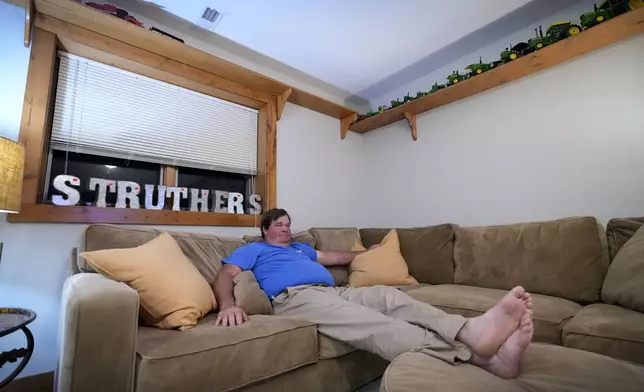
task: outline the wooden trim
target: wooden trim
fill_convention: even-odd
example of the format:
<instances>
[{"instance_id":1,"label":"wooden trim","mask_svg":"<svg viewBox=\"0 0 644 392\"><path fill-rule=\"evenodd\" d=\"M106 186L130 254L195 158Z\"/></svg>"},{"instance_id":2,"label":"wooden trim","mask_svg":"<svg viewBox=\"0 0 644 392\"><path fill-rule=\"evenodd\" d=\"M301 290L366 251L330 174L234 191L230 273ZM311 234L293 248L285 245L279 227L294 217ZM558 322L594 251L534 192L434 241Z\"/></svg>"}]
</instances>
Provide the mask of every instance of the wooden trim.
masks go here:
<instances>
[{"instance_id":1,"label":"wooden trim","mask_svg":"<svg viewBox=\"0 0 644 392\"><path fill-rule=\"evenodd\" d=\"M276 177L277 173L276 162L276 134L277 126L275 104L269 103L259 110L258 123L258 174L256 178L256 187L262 199L263 212L276 207L277 203L276 186L277 186Z\"/></svg>"},{"instance_id":2,"label":"wooden trim","mask_svg":"<svg viewBox=\"0 0 644 392\"><path fill-rule=\"evenodd\" d=\"M277 112L276 114L278 122L280 120L286 103L288 99L292 92L292 88L287 89L284 93L279 95L276 98L277 100L277 104L276 106Z\"/></svg>"},{"instance_id":3,"label":"wooden trim","mask_svg":"<svg viewBox=\"0 0 644 392\"><path fill-rule=\"evenodd\" d=\"M45 204L23 204L19 214L9 214L7 219L11 222L48 222L71 223L100 223L123 224L168 225L254 227L259 226L260 216L249 214L207 213L201 212L158 210L105 208L78 206L60 206Z\"/></svg>"},{"instance_id":4,"label":"wooden trim","mask_svg":"<svg viewBox=\"0 0 644 392\"><path fill-rule=\"evenodd\" d=\"M287 85L245 68L192 47L168 37L155 33L123 20L106 14L71 0L35 0L36 10L41 13L136 47L212 74L248 87L274 95L281 94L288 89Z\"/></svg>"},{"instance_id":5,"label":"wooden trim","mask_svg":"<svg viewBox=\"0 0 644 392\"><path fill-rule=\"evenodd\" d=\"M364 133L396 122L405 118L403 113L419 114L503 85L513 81L541 71L582 55L644 32L644 6L584 31L577 36L571 37L484 73L439 91L355 123L351 126L351 130L360 133Z\"/></svg>"},{"instance_id":6,"label":"wooden trim","mask_svg":"<svg viewBox=\"0 0 644 392\"><path fill-rule=\"evenodd\" d=\"M417 130L417 126L416 115L408 112L404 112L404 116L406 119L411 130L412 137L414 141L416 141L418 137Z\"/></svg>"},{"instance_id":7,"label":"wooden trim","mask_svg":"<svg viewBox=\"0 0 644 392\"><path fill-rule=\"evenodd\" d=\"M15 379L12 382L2 389L2 392L50 392L55 389L54 382L54 371L42 373Z\"/></svg>"},{"instance_id":8,"label":"wooden trim","mask_svg":"<svg viewBox=\"0 0 644 392\"><path fill-rule=\"evenodd\" d=\"M49 139L52 110L53 89L55 69L55 62L57 41L55 35L49 32L36 28L34 32L34 37L27 77L20 130L19 141L25 146L25 163L22 194L22 203L38 203L43 192L46 166L46 162Z\"/></svg>"},{"instance_id":9,"label":"wooden trim","mask_svg":"<svg viewBox=\"0 0 644 392\"><path fill-rule=\"evenodd\" d=\"M301 106L337 119L342 119L353 114L357 114L357 112L353 110L337 104L321 97L317 96L292 86L292 91L288 98L288 102Z\"/></svg>"},{"instance_id":10,"label":"wooden trim","mask_svg":"<svg viewBox=\"0 0 644 392\"><path fill-rule=\"evenodd\" d=\"M176 186L177 172L177 170L175 166L166 166L168 165L164 166L163 179L163 184L161 185L170 186Z\"/></svg>"},{"instance_id":11,"label":"wooden trim","mask_svg":"<svg viewBox=\"0 0 644 392\"><path fill-rule=\"evenodd\" d=\"M346 135L348 132L349 128L354 121L356 120L357 116L355 113L341 119L340 124L340 136L342 140L345 139Z\"/></svg>"},{"instance_id":12,"label":"wooden trim","mask_svg":"<svg viewBox=\"0 0 644 392\"><path fill-rule=\"evenodd\" d=\"M28 48L31 44L32 34L34 15L35 14L34 9L33 0L25 0L25 16L24 39L24 46Z\"/></svg>"},{"instance_id":13,"label":"wooden trim","mask_svg":"<svg viewBox=\"0 0 644 392\"><path fill-rule=\"evenodd\" d=\"M56 34L64 51L136 73L220 98L226 100L257 109L273 99L272 95L250 88L176 61L132 46L116 40L39 13L36 18L36 26Z\"/></svg>"}]
</instances>

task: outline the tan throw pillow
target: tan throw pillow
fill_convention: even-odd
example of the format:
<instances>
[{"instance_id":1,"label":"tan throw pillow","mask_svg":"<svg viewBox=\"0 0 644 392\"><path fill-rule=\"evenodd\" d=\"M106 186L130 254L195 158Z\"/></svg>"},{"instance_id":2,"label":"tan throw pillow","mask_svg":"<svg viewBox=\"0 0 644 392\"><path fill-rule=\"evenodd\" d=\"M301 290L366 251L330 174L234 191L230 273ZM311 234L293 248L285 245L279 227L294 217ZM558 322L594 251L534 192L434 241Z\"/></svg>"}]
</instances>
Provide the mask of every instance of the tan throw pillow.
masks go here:
<instances>
[{"instance_id":1,"label":"tan throw pillow","mask_svg":"<svg viewBox=\"0 0 644 392\"><path fill-rule=\"evenodd\" d=\"M602 289L602 300L609 304L619 305L629 309L644 312L644 225L635 232L635 233L623 246L618 252L608 270Z\"/></svg>"},{"instance_id":2,"label":"tan throw pillow","mask_svg":"<svg viewBox=\"0 0 644 392\"><path fill-rule=\"evenodd\" d=\"M273 309L270 301L267 295L260 287L252 271L243 271L235 276L234 281L234 296L236 301L236 305L244 310L249 315L261 314L266 315L273 315Z\"/></svg>"},{"instance_id":3,"label":"tan throw pillow","mask_svg":"<svg viewBox=\"0 0 644 392\"><path fill-rule=\"evenodd\" d=\"M199 319L211 311L215 306L215 298L211 288L195 267L186 257L170 234L164 233L145 244L134 248L102 250L91 252L85 252L81 254L92 268L107 277L127 284L138 292L142 308L143 323L165 329L178 328L182 329L194 327Z\"/></svg>"},{"instance_id":4,"label":"tan throw pillow","mask_svg":"<svg viewBox=\"0 0 644 392\"><path fill-rule=\"evenodd\" d=\"M379 285L405 285L418 284L417 280L409 275L408 267L400 251L399 240L396 230L391 230L385 237L381 243L382 246L365 252L356 256L349 267L349 276L348 281L350 287L357 287ZM358 239L352 248L352 251L362 251L366 250Z\"/></svg>"}]
</instances>

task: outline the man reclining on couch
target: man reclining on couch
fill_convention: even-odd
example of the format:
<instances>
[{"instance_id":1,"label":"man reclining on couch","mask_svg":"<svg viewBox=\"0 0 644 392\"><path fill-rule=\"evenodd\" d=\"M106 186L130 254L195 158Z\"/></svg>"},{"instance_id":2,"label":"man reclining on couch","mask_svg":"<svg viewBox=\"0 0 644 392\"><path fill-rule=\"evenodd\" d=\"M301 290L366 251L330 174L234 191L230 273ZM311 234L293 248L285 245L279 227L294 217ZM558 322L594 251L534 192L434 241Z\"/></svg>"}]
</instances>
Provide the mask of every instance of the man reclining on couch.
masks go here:
<instances>
[{"instance_id":1,"label":"man reclining on couch","mask_svg":"<svg viewBox=\"0 0 644 392\"><path fill-rule=\"evenodd\" d=\"M215 325L228 326L240 325L249 319L243 309L236 306L233 291L233 278L242 271L251 270L255 275L260 286L271 300L276 315L303 319L317 324L320 333L380 356L390 361L404 352L417 349L449 363L470 362L502 378L514 378L518 376L520 360L532 338L532 298L522 287L515 287L489 311L479 317L469 318L450 314L414 299L393 287L379 286L354 288L334 287L334 279L324 266L348 265L359 252L333 251L317 251L305 243L291 243L290 217L284 209L272 209L264 214L261 224L263 242L252 243L239 248L226 259L214 285L214 290L220 309Z\"/></svg>"}]
</instances>

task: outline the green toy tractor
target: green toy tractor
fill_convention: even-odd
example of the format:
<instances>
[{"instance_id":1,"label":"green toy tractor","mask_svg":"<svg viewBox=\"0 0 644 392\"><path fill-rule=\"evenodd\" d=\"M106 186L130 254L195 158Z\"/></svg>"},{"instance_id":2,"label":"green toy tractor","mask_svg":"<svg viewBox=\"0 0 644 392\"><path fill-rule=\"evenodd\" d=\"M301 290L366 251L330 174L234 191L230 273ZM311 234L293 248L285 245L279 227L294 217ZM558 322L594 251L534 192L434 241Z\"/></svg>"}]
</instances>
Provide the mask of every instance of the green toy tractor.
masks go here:
<instances>
[{"instance_id":1,"label":"green toy tractor","mask_svg":"<svg viewBox=\"0 0 644 392\"><path fill-rule=\"evenodd\" d=\"M500 57L500 63L507 63L511 61L515 60L521 56L524 48L528 46L528 43L522 42L514 46L505 48L505 50L501 52Z\"/></svg>"},{"instance_id":2,"label":"green toy tractor","mask_svg":"<svg viewBox=\"0 0 644 392\"><path fill-rule=\"evenodd\" d=\"M555 43L568 37L578 35L582 30L580 26L574 24L570 21L564 21L560 22L554 23L547 28L545 36L541 26L537 29L535 28L536 37L529 40L528 43L530 51L538 50Z\"/></svg>"},{"instance_id":3,"label":"green toy tractor","mask_svg":"<svg viewBox=\"0 0 644 392\"><path fill-rule=\"evenodd\" d=\"M391 103L391 107L394 108L403 104L403 102L398 99L394 100L392 100Z\"/></svg>"},{"instance_id":4,"label":"green toy tractor","mask_svg":"<svg viewBox=\"0 0 644 392\"><path fill-rule=\"evenodd\" d=\"M431 89L426 95L437 92L438 91L448 86L444 85L440 85L436 82L435 82Z\"/></svg>"},{"instance_id":5,"label":"green toy tractor","mask_svg":"<svg viewBox=\"0 0 644 392\"><path fill-rule=\"evenodd\" d=\"M368 111L365 115L366 118L368 118L376 115L379 114L377 111L370 111L372 110Z\"/></svg>"},{"instance_id":6,"label":"green toy tractor","mask_svg":"<svg viewBox=\"0 0 644 392\"><path fill-rule=\"evenodd\" d=\"M378 109L378 114L382 113L392 108L390 107L385 105L383 106L379 106Z\"/></svg>"},{"instance_id":7,"label":"green toy tractor","mask_svg":"<svg viewBox=\"0 0 644 392\"><path fill-rule=\"evenodd\" d=\"M447 85L453 85L465 80L469 78L470 77L468 74L462 75L456 70L446 78L448 81Z\"/></svg>"},{"instance_id":8,"label":"green toy tractor","mask_svg":"<svg viewBox=\"0 0 644 392\"><path fill-rule=\"evenodd\" d=\"M472 77L483 73L495 67L496 67L497 63L496 62L488 63L483 63L482 61L482 57L480 57L479 63L475 63L468 65L468 66L464 68L469 71L469 76Z\"/></svg>"},{"instance_id":9,"label":"green toy tractor","mask_svg":"<svg viewBox=\"0 0 644 392\"><path fill-rule=\"evenodd\" d=\"M584 28L589 28L626 12L630 9L628 0L605 0L598 6L594 4L594 11L582 14L580 18L581 20L581 26Z\"/></svg>"},{"instance_id":10,"label":"green toy tractor","mask_svg":"<svg viewBox=\"0 0 644 392\"><path fill-rule=\"evenodd\" d=\"M424 96L428 94L428 93L420 91L418 91L415 98L416 99L422 98Z\"/></svg>"},{"instance_id":11,"label":"green toy tractor","mask_svg":"<svg viewBox=\"0 0 644 392\"><path fill-rule=\"evenodd\" d=\"M412 101L416 98L411 96L410 96L408 91L407 95L405 95L403 99L403 103L408 103L406 102Z\"/></svg>"}]
</instances>

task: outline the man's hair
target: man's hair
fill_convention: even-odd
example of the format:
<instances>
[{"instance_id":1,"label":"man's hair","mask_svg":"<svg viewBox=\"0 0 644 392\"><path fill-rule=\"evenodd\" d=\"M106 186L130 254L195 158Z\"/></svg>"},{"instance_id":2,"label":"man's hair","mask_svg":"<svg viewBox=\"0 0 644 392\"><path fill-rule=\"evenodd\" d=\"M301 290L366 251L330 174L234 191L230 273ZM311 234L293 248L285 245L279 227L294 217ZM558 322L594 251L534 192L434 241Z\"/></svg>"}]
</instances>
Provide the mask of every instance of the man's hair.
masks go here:
<instances>
[{"instance_id":1,"label":"man's hair","mask_svg":"<svg viewBox=\"0 0 644 392\"><path fill-rule=\"evenodd\" d=\"M268 230L273 222L284 216L287 216L290 223L291 218L287 211L283 209L274 208L265 212L263 215L261 222L261 232L262 238L265 238L265 230Z\"/></svg>"}]
</instances>

